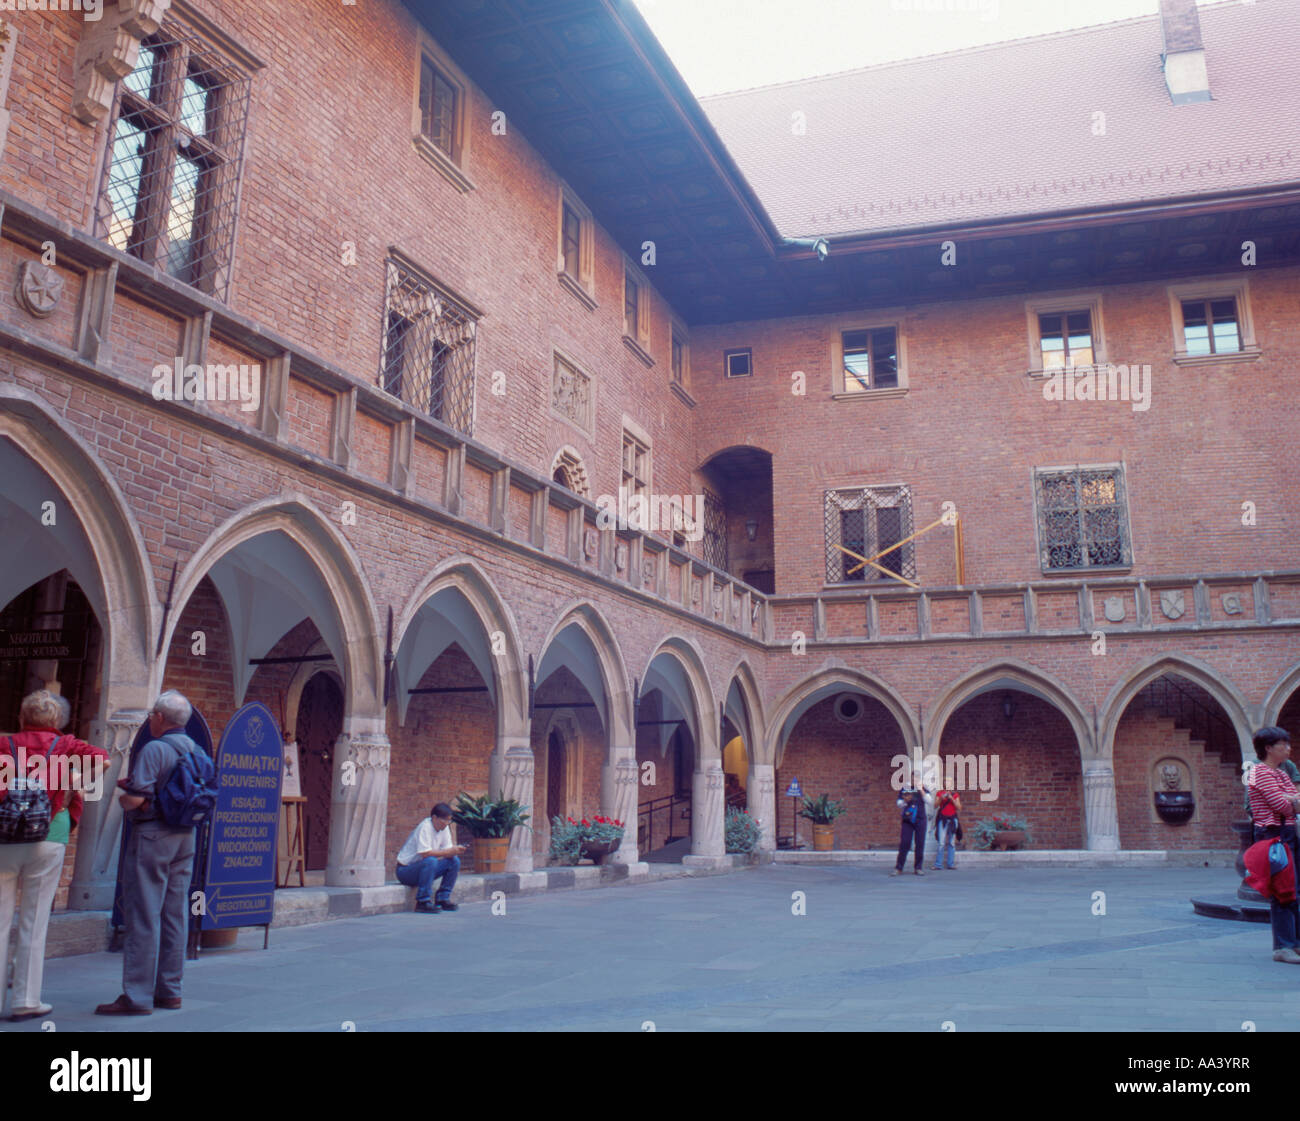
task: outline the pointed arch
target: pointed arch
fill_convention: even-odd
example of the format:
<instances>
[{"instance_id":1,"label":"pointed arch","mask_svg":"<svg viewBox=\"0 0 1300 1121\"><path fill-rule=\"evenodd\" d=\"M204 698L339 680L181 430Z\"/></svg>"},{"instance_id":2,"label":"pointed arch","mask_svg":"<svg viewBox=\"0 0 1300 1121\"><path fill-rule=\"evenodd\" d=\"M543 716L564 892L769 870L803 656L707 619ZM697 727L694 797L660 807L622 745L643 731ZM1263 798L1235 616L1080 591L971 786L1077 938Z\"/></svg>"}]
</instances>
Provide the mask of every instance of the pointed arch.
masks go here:
<instances>
[{"instance_id":1,"label":"pointed arch","mask_svg":"<svg viewBox=\"0 0 1300 1121\"><path fill-rule=\"evenodd\" d=\"M926 736L928 752L937 752L947 722L956 710L973 698L996 689L1012 689L1027 692L1050 704L1064 715L1075 734L1081 761L1094 756L1094 743L1091 724L1080 703L1068 688L1034 666L1016 659L1001 659L978 667L957 678L944 688L933 710Z\"/></svg>"},{"instance_id":2,"label":"pointed arch","mask_svg":"<svg viewBox=\"0 0 1300 1121\"><path fill-rule=\"evenodd\" d=\"M566 606L544 640L536 665L538 688L549 674L550 659L563 659L555 645L557 640L567 645L569 640L564 633L573 627L589 646L604 692L603 720L610 751L635 744L635 730L633 726L631 685L624 660L612 629L599 610L589 603L581 601ZM584 685L599 705L601 699L592 692L593 681L584 680Z\"/></svg>"},{"instance_id":3,"label":"pointed arch","mask_svg":"<svg viewBox=\"0 0 1300 1121\"><path fill-rule=\"evenodd\" d=\"M684 708L683 701L688 699L694 711L686 715L694 716L692 731L698 750L697 766L702 770L711 762L721 765L719 737L720 727L720 714L701 651L693 642L680 636L669 636L661 641L648 658L641 679L642 696L649 688L659 688L672 698L676 706ZM675 673L655 669L655 662L662 657L668 657L680 670L680 680ZM682 684L689 697L682 697Z\"/></svg>"},{"instance_id":4,"label":"pointed arch","mask_svg":"<svg viewBox=\"0 0 1300 1121\"><path fill-rule=\"evenodd\" d=\"M1114 735L1124 712L1135 696L1148 684L1166 674L1183 676L1203 689L1221 706L1236 731L1243 760L1253 758L1252 733L1249 706L1240 690L1216 669L1202 660L1184 655L1166 654L1153 656L1137 664L1128 675L1112 688L1102 707L1102 717L1099 732L1099 750L1107 760L1113 755Z\"/></svg>"},{"instance_id":5,"label":"pointed arch","mask_svg":"<svg viewBox=\"0 0 1300 1121\"><path fill-rule=\"evenodd\" d=\"M1296 662L1284 672L1269 693L1260 710L1262 725L1276 726L1282 711L1291 697L1300 687L1300 662Z\"/></svg>"},{"instance_id":6,"label":"pointed arch","mask_svg":"<svg viewBox=\"0 0 1300 1121\"><path fill-rule=\"evenodd\" d=\"M768 725L770 758L763 760L779 766L790 735L804 713L827 697L843 691L857 691L883 704L894 718L908 746L919 744L919 728L911 707L892 686L869 672L840 665L827 665L793 685L776 705Z\"/></svg>"},{"instance_id":7,"label":"pointed arch","mask_svg":"<svg viewBox=\"0 0 1300 1121\"><path fill-rule=\"evenodd\" d=\"M412 657L410 639L419 628L419 616L427 604L449 593L463 600L481 632L476 635L462 636L459 644L487 682L496 711L498 741L507 735L524 735L527 722L527 690L519 632L513 614L475 559L459 554L445 560L426 575L394 621L393 648L397 655L394 673L398 684L414 688L434 659L430 658L423 666L403 664L403 656ZM398 697L399 722L404 722L409 696L403 687Z\"/></svg>"},{"instance_id":8,"label":"pointed arch","mask_svg":"<svg viewBox=\"0 0 1300 1121\"><path fill-rule=\"evenodd\" d=\"M761 757L766 739L766 727L760 691L756 677L747 660L741 659L726 678L727 684L722 704L722 713L741 729L745 742L750 764L768 762ZM743 727L731 713L733 699L733 689L743 707Z\"/></svg>"},{"instance_id":9,"label":"pointed arch","mask_svg":"<svg viewBox=\"0 0 1300 1121\"><path fill-rule=\"evenodd\" d=\"M180 574L173 599L174 607L163 642L167 650L181 613L201 580L236 551L264 536L280 534L301 551L329 599L328 617L313 620L344 675L345 714L375 713L380 705L381 664L377 620L372 597L358 556L347 538L303 495L289 494L267 499L239 511L211 533ZM236 666L236 690L242 693L238 675L245 667Z\"/></svg>"},{"instance_id":10,"label":"pointed arch","mask_svg":"<svg viewBox=\"0 0 1300 1121\"><path fill-rule=\"evenodd\" d=\"M104 686L101 690L101 716L107 717L109 708L147 708L158 682L152 656L161 609L153 582L151 564L138 523L114 477L88 447L84 436L71 429L35 395L15 385L0 386L0 438L43 473L68 502L65 510L55 510L56 517L71 518L84 538L95 572L72 571L99 616L104 647Z\"/></svg>"}]
</instances>

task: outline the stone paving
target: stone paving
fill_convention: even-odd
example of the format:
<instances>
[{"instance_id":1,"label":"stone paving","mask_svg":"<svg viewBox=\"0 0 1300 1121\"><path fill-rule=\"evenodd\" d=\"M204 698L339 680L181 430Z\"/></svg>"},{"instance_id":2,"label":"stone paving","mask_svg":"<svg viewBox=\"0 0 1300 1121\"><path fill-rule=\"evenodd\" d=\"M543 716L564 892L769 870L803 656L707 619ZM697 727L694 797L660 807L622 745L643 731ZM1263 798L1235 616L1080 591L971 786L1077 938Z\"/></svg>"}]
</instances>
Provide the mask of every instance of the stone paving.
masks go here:
<instances>
[{"instance_id":1,"label":"stone paving","mask_svg":"<svg viewBox=\"0 0 1300 1121\"><path fill-rule=\"evenodd\" d=\"M1195 916L1188 901L1192 895L1231 889L1232 873L1221 868L967 868L890 878L880 866L765 866L715 876L667 879L599 890L506 898L506 915L493 914L490 902L467 904L451 915L390 914L273 931L265 952L260 931L246 930L234 950L210 952L187 966L183 1010L127 1019L94 1017L92 1007L120 992L121 956L102 952L48 962L44 994L57 1030L162 1031L356 1031L603 1030L832 1030L985 1031L1241 1031L1248 1020L1262 1033L1300 1029L1300 971L1272 961L1269 928ZM1094 892L1105 892L1105 916L1094 916ZM804 892L805 915L792 914L795 892ZM40 1031L37 1020L5 1029Z\"/></svg>"}]
</instances>

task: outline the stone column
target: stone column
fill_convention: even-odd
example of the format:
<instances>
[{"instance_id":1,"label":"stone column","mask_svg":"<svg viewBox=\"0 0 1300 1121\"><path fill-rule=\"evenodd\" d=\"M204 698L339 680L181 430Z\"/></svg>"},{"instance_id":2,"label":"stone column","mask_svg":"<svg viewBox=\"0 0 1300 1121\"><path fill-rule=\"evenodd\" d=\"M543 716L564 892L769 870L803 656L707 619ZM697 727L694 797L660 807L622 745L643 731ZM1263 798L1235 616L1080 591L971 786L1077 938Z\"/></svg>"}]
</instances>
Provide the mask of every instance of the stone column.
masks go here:
<instances>
[{"instance_id":1,"label":"stone column","mask_svg":"<svg viewBox=\"0 0 1300 1121\"><path fill-rule=\"evenodd\" d=\"M131 744L147 716L146 709L116 709L105 719L98 719L92 722L88 741L110 753L110 759L102 779L99 797L93 799L88 791L82 819L76 832L77 846L74 871L68 898L68 910L109 910L113 905L123 814L117 799L116 781L125 776ZM83 766L82 776L89 777Z\"/></svg>"},{"instance_id":2,"label":"stone column","mask_svg":"<svg viewBox=\"0 0 1300 1121\"><path fill-rule=\"evenodd\" d=\"M1095 851L1118 851L1120 847L1114 771L1110 762L1105 760L1090 760L1085 762L1083 778L1087 837L1087 849Z\"/></svg>"},{"instance_id":3,"label":"stone column","mask_svg":"<svg viewBox=\"0 0 1300 1121\"><path fill-rule=\"evenodd\" d=\"M624 835L620 847L613 857L614 863L637 863L639 857L637 845L639 775L634 746L612 748L610 760L602 767L602 813L624 823Z\"/></svg>"},{"instance_id":4,"label":"stone column","mask_svg":"<svg viewBox=\"0 0 1300 1121\"><path fill-rule=\"evenodd\" d=\"M707 770L695 770L693 775L692 798L692 837L691 856L720 860L724 855L725 850L723 833L725 777L720 765L715 759Z\"/></svg>"},{"instance_id":5,"label":"stone column","mask_svg":"<svg viewBox=\"0 0 1300 1121\"><path fill-rule=\"evenodd\" d=\"M751 764L748 773L748 794L747 807L749 814L759 822L761 829L759 851L774 851L776 846L776 818L775 767L770 764Z\"/></svg>"},{"instance_id":6,"label":"stone column","mask_svg":"<svg viewBox=\"0 0 1300 1121\"><path fill-rule=\"evenodd\" d=\"M385 861L385 836L391 747L382 716L346 719L344 730L335 743L328 860L326 874L326 885L357 887L381 886L386 882L388 871Z\"/></svg>"},{"instance_id":7,"label":"stone column","mask_svg":"<svg viewBox=\"0 0 1300 1121\"><path fill-rule=\"evenodd\" d=\"M536 816L535 775L534 757L528 736L501 736L490 761L489 798L513 798L523 806L530 815L530 821ZM532 831L524 826L512 831L507 857L506 872L529 872L533 870Z\"/></svg>"}]
</instances>

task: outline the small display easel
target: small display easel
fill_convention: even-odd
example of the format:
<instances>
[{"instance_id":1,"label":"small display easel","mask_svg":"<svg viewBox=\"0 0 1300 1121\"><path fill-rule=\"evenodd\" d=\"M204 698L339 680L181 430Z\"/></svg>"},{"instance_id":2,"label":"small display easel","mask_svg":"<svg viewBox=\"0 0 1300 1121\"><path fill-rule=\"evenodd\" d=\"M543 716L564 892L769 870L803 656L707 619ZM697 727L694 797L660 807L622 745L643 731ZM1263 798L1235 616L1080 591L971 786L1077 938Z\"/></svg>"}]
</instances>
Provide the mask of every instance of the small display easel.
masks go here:
<instances>
[{"instance_id":1,"label":"small display easel","mask_svg":"<svg viewBox=\"0 0 1300 1121\"><path fill-rule=\"evenodd\" d=\"M303 806L307 800L304 796L288 796L282 798L282 811L284 826L281 832L281 839L287 842L282 848L279 858L284 867L278 887L288 887L290 878L296 869L299 881L298 886L305 886L305 863L303 817Z\"/></svg>"}]
</instances>

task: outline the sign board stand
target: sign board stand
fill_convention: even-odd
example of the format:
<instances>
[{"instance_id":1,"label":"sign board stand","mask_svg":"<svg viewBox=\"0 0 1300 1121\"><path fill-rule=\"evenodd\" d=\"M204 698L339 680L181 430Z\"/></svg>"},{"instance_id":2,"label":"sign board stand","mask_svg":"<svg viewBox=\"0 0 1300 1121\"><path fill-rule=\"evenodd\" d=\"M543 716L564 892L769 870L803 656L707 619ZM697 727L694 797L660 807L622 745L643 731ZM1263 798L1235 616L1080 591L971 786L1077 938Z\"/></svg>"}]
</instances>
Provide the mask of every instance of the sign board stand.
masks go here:
<instances>
[{"instance_id":1,"label":"sign board stand","mask_svg":"<svg viewBox=\"0 0 1300 1121\"><path fill-rule=\"evenodd\" d=\"M297 796L284 795L281 800L283 812L285 816L284 827L286 844L284 853L279 858L286 864L277 887L288 887L290 878L296 870L300 887L305 885L305 865L303 809L307 799L301 795Z\"/></svg>"},{"instance_id":2,"label":"sign board stand","mask_svg":"<svg viewBox=\"0 0 1300 1121\"><path fill-rule=\"evenodd\" d=\"M204 901L200 923L202 930L228 930L252 926L264 927L264 949L269 945L269 931L274 912L281 792L284 767L284 747L273 715L263 704L254 701L240 709L226 726L216 754L218 797L213 813L202 865Z\"/></svg>"},{"instance_id":3,"label":"sign board stand","mask_svg":"<svg viewBox=\"0 0 1300 1121\"><path fill-rule=\"evenodd\" d=\"M798 835L799 803L803 797L803 793L798 778L794 777L787 788L786 796L792 798L793 828L792 850L797 851L800 847Z\"/></svg>"}]
</instances>

